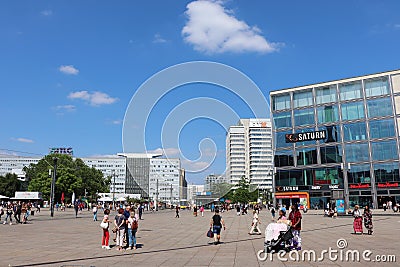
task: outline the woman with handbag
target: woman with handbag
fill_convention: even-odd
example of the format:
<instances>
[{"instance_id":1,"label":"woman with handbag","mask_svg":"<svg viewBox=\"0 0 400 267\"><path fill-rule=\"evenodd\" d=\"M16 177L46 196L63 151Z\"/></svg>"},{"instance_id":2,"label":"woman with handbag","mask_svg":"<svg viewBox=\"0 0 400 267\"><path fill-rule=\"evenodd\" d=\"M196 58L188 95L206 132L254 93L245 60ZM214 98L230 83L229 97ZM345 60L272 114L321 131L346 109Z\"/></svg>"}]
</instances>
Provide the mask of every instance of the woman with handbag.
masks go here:
<instances>
[{"instance_id":1,"label":"woman with handbag","mask_svg":"<svg viewBox=\"0 0 400 267\"><path fill-rule=\"evenodd\" d=\"M114 223L116 230L116 244L117 250L122 250L123 248L123 242L125 231L125 220L124 211L123 207L118 209L118 213L115 217Z\"/></svg>"},{"instance_id":2,"label":"woman with handbag","mask_svg":"<svg viewBox=\"0 0 400 267\"><path fill-rule=\"evenodd\" d=\"M220 241L221 235L220 235L222 227L223 227L225 231L225 223L221 216L219 214L219 210L217 209L215 209L215 213L211 219L210 223L210 227L213 231L214 235L214 245L220 244Z\"/></svg>"},{"instance_id":3,"label":"woman with handbag","mask_svg":"<svg viewBox=\"0 0 400 267\"><path fill-rule=\"evenodd\" d=\"M102 242L102 248L109 250L111 249L109 246L109 240L110 236L109 231L109 215L110 211L111 210L107 209L105 210L104 211L104 216L100 226L101 226L103 231Z\"/></svg>"}]
</instances>

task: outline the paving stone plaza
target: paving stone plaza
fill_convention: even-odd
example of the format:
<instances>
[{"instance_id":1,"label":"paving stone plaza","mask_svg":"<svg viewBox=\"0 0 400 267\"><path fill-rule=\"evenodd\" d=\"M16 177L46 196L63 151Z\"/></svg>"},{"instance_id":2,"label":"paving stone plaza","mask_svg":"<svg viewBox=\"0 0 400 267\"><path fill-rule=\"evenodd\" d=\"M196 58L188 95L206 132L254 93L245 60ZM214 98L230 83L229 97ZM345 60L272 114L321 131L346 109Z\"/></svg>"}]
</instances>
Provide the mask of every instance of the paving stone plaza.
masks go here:
<instances>
[{"instance_id":1,"label":"paving stone plaza","mask_svg":"<svg viewBox=\"0 0 400 267\"><path fill-rule=\"evenodd\" d=\"M206 235L212 213L206 210L204 217L194 217L190 211L181 211L181 218L175 218L175 211L166 210L155 213L145 212L137 233L139 249L135 250L118 251L114 249L106 250L101 248L101 239L102 231L99 226L100 222L94 222L90 211L81 212L76 219L73 210L55 212L54 218L50 218L48 210L42 209L41 213L31 217L27 225L0 225L0 266L170 266L336 266L400 266L400 242L399 238L400 228L400 213L395 214L391 211L374 211L374 235L352 235L352 217L340 217L333 219L322 216L322 211L310 211L303 215L302 252L313 250L316 254L316 259L304 257L304 262L300 251L298 262L294 253L279 256L275 254L264 259L265 254L261 253L257 257L258 251L263 250L264 232L267 224L271 222L271 214L264 209L260 213L262 235L248 235L252 215L236 216L236 212L232 210L222 214L227 226L226 231L222 231L222 244L214 245ZM352 261L352 250L358 250L361 260ZM341 249L338 248L337 240L342 238ZM113 236L111 232L110 244L114 247ZM376 258L392 262L377 262ZM348 254L350 262L345 260ZM393 262L395 254L397 262ZM329 249L333 252L329 256ZM323 250L328 250L324 255Z\"/></svg>"}]
</instances>

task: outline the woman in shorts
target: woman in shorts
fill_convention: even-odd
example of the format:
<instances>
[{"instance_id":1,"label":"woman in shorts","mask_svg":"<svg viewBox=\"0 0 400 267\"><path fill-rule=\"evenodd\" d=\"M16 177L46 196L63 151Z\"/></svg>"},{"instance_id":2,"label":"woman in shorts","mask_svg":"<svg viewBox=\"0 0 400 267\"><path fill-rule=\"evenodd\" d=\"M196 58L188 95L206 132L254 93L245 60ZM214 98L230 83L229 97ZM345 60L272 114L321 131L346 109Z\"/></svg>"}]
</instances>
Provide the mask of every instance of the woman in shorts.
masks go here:
<instances>
[{"instance_id":1,"label":"woman in shorts","mask_svg":"<svg viewBox=\"0 0 400 267\"><path fill-rule=\"evenodd\" d=\"M220 243L220 234L223 226L225 231L225 223L221 216L219 214L219 210L217 209L215 209L215 213L212 218L210 222L210 228L212 228L214 235L214 244L216 245Z\"/></svg>"}]
</instances>

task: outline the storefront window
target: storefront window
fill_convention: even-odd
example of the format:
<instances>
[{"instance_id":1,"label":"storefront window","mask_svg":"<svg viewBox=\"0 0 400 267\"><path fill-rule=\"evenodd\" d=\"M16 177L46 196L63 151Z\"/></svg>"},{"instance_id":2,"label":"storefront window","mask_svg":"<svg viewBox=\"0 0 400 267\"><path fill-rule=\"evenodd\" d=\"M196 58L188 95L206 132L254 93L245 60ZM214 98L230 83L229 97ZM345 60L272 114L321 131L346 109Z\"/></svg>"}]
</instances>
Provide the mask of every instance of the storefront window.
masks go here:
<instances>
[{"instance_id":1,"label":"storefront window","mask_svg":"<svg viewBox=\"0 0 400 267\"><path fill-rule=\"evenodd\" d=\"M394 163L374 164L373 167L375 176L375 180L377 183L382 182L391 182L400 181L399 176L399 168L398 161Z\"/></svg>"},{"instance_id":2,"label":"storefront window","mask_svg":"<svg viewBox=\"0 0 400 267\"><path fill-rule=\"evenodd\" d=\"M281 113L277 113L273 114L273 116L275 127L276 129L285 128L291 127L291 112L279 112Z\"/></svg>"},{"instance_id":3,"label":"storefront window","mask_svg":"<svg viewBox=\"0 0 400 267\"><path fill-rule=\"evenodd\" d=\"M293 98L294 106L295 108L309 106L313 105L313 100L312 91L310 90L305 91L297 92L293 93Z\"/></svg>"},{"instance_id":4,"label":"storefront window","mask_svg":"<svg viewBox=\"0 0 400 267\"><path fill-rule=\"evenodd\" d=\"M343 124L344 137L344 141L367 140L366 139L366 123L364 122L359 122L355 123Z\"/></svg>"},{"instance_id":5,"label":"storefront window","mask_svg":"<svg viewBox=\"0 0 400 267\"><path fill-rule=\"evenodd\" d=\"M346 158L347 162L362 162L369 161L368 144L369 143L358 143L356 144L346 144L345 146Z\"/></svg>"},{"instance_id":6,"label":"storefront window","mask_svg":"<svg viewBox=\"0 0 400 267\"><path fill-rule=\"evenodd\" d=\"M320 147L321 158L321 162L322 164L327 163L341 163L342 161L342 151L341 146L328 146L324 147Z\"/></svg>"},{"instance_id":7,"label":"storefront window","mask_svg":"<svg viewBox=\"0 0 400 267\"><path fill-rule=\"evenodd\" d=\"M295 126L312 125L314 124L314 109L310 108L312 109L295 110L294 113Z\"/></svg>"},{"instance_id":8,"label":"storefront window","mask_svg":"<svg viewBox=\"0 0 400 267\"><path fill-rule=\"evenodd\" d=\"M394 159L398 159L397 147L395 139L390 141L374 142L371 143L372 147L372 156L373 160L383 160Z\"/></svg>"},{"instance_id":9,"label":"storefront window","mask_svg":"<svg viewBox=\"0 0 400 267\"><path fill-rule=\"evenodd\" d=\"M377 120L371 121L369 122L370 126L370 137L373 138L377 138L394 137L395 135L395 128L393 119L389 119L385 120Z\"/></svg>"},{"instance_id":10,"label":"storefront window","mask_svg":"<svg viewBox=\"0 0 400 267\"><path fill-rule=\"evenodd\" d=\"M335 105L331 106L328 106L318 107L317 110L318 123L320 124L334 122L338 121L339 116L338 115L338 107Z\"/></svg>"},{"instance_id":11,"label":"storefront window","mask_svg":"<svg viewBox=\"0 0 400 267\"><path fill-rule=\"evenodd\" d=\"M286 95L277 95L272 97L273 103L273 110L279 110L290 109L290 95L288 94L284 94Z\"/></svg>"},{"instance_id":12,"label":"storefront window","mask_svg":"<svg viewBox=\"0 0 400 267\"><path fill-rule=\"evenodd\" d=\"M337 168L325 168L321 169L316 169L314 170L315 176L314 185L332 184L336 185L339 184L343 184L343 176L341 171Z\"/></svg>"},{"instance_id":13,"label":"storefront window","mask_svg":"<svg viewBox=\"0 0 400 267\"><path fill-rule=\"evenodd\" d=\"M339 85L340 97L342 101L346 100L350 100L354 99L361 98L362 94L362 88L361 81L357 81L359 82L355 82L342 84Z\"/></svg>"},{"instance_id":14,"label":"storefront window","mask_svg":"<svg viewBox=\"0 0 400 267\"><path fill-rule=\"evenodd\" d=\"M327 103L332 102L336 102L336 85L333 85L325 87L317 88L316 89L316 103L319 104Z\"/></svg>"},{"instance_id":15,"label":"storefront window","mask_svg":"<svg viewBox=\"0 0 400 267\"><path fill-rule=\"evenodd\" d=\"M297 163L299 165L306 165L317 164L317 155L316 148L298 148L300 149L296 149Z\"/></svg>"},{"instance_id":16,"label":"storefront window","mask_svg":"<svg viewBox=\"0 0 400 267\"><path fill-rule=\"evenodd\" d=\"M393 114L392 107L392 103L390 98L380 98L382 99L378 99L368 100L367 103L368 114L370 118L374 117L389 116Z\"/></svg>"},{"instance_id":17,"label":"storefront window","mask_svg":"<svg viewBox=\"0 0 400 267\"><path fill-rule=\"evenodd\" d=\"M374 96L378 96L382 95L389 94L388 78L386 76L376 79L370 79L365 81L365 89L366 95L367 97Z\"/></svg>"},{"instance_id":18,"label":"storefront window","mask_svg":"<svg viewBox=\"0 0 400 267\"><path fill-rule=\"evenodd\" d=\"M359 165L351 165L350 170L348 170L348 182L351 183L370 183L371 179L370 170L370 165L368 164L361 164Z\"/></svg>"},{"instance_id":19,"label":"storefront window","mask_svg":"<svg viewBox=\"0 0 400 267\"><path fill-rule=\"evenodd\" d=\"M348 103L342 104L342 119L345 120L353 120L365 118L365 116L363 102L351 102L353 103Z\"/></svg>"},{"instance_id":20,"label":"storefront window","mask_svg":"<svg viewBox=\"0 0 400 267\"><path fill-rule=\"evenodd\" d=\"M292 133L291 129L290 131L286 131L278 132L275 133L275 145L276 149L281 148L290 147L294 144L290 143L286 143L286 139L285 136L286 134L290 134Z\"/></svg>"},{"instance_id":21,"label":"storefront window","mask_svg":"<svg viewBox=\"0 0 400 267\"><path fill-rule=\"evenodd\" d=\"M307 185L311 185L312 178L310 170L278 170L276 174L276 186L296 186Z\"/></svg>"},{"instance_id":22,"label":"storefront window","mask_svg":"<svg viewBox=\"0 0 400 267\"><path fill-rule=\"evenodd\" d=\"M292 166L294 165L294 160L293 151L291 150L277 150L279 151L275 151L275 155L274 159L275 167Z\"/></svg>"}]
</instances>

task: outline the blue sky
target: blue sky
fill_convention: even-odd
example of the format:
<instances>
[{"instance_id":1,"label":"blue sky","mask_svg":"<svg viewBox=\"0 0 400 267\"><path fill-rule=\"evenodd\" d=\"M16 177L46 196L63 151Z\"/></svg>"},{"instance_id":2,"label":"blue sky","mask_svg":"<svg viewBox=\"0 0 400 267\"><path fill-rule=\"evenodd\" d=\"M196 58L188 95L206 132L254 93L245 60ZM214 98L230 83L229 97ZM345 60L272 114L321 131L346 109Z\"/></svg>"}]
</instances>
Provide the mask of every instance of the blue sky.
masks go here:
<instances>
[{"instance_id":1,"label":"blue sky","mask_svg":"<svg viewBox=\"0 0 400 267\"><path fill-rule=\"evenodd\" d=\"M269 91L284 88L390 70L399 69L400 23L400 1L264 1L260 0L250 1L120 1L116 3L104 1L9 1L0 3L0 84L2 100L0 107L0 152L5 155L10 150L46 154L49 147L72 146L77 157L123 152L122 128L125 112L132 97L141 84L159 71L176 64L197 60L218 62L237 68L255 82L267 98ZM150 115L146 140L148 150L166 149L172 158L180 155L177 147L164 147L158 135L168 113L184 101L200 97L218 99L234 109L239 117L251 117L248 103L216 86L205 84L190 84L176 89L160 100ZM209 119L198 119L183 125L179 140L180 150L189 161L183 162L185 167L208 167L207 159L196 160L200 155L198 144L205 138L212 139L216 147L216 161L203 173L188 173L189 182L200 183L206 174L223 172L225 168L225 128ZM205 154L214 146L205 145ZM145 126L137 125L138 132Z\"/></svg>"}]
</instances>

